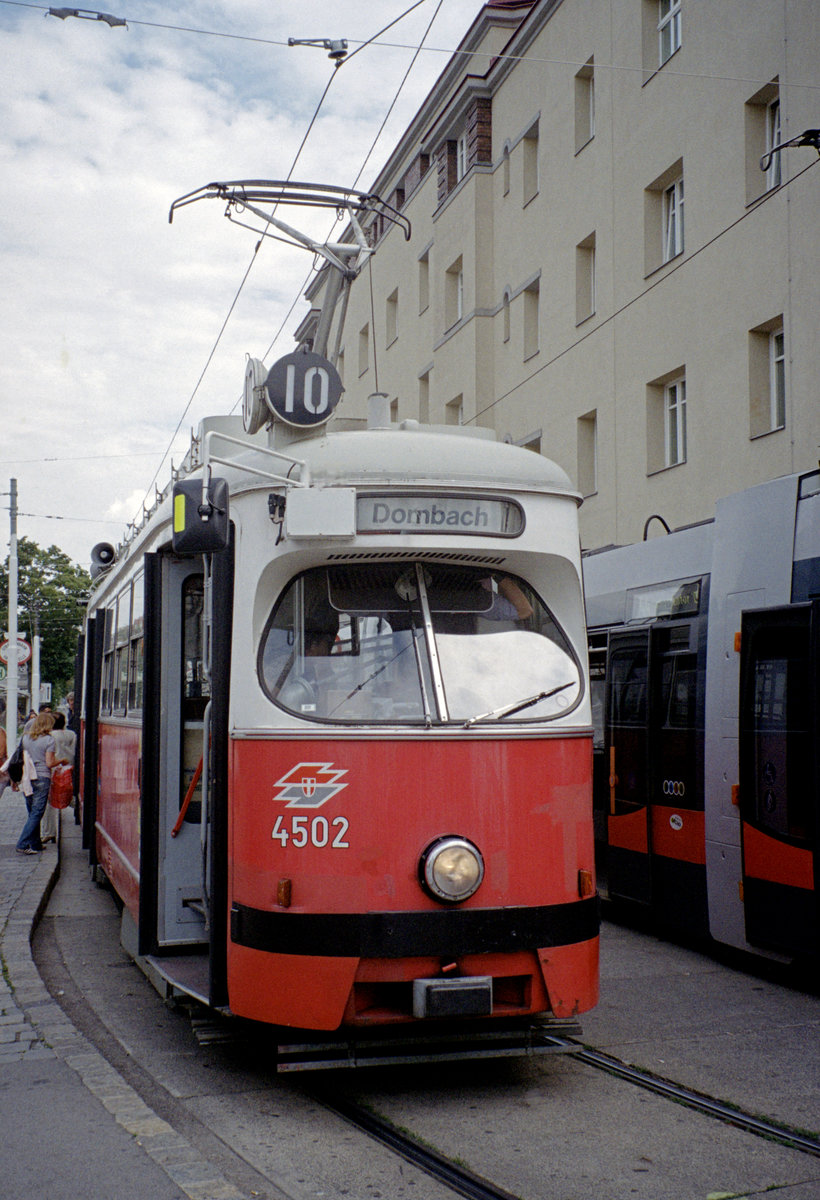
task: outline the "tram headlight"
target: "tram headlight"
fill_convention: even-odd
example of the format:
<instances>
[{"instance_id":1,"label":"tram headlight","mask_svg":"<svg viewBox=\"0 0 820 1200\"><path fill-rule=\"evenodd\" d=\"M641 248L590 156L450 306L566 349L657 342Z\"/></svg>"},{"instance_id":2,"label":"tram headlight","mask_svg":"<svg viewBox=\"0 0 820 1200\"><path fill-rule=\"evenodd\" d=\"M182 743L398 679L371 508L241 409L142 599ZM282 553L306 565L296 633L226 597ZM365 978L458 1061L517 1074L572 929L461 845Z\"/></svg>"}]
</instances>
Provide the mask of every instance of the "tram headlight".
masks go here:
<instances>
[{"instance_id":1,"label":"tram headlight","mask_svg":"<svg viewBox=\"0 0 820 1200\"><path fill-rule=\"evenodd\" d=\"M419 873L422 884L434 898L453 903L465 900L474 894L480 886L484 876L484 865L482 855L476 846L466 839L452 835L439 838L427 848L421 858Z\"/></svg>"}]
</instances>

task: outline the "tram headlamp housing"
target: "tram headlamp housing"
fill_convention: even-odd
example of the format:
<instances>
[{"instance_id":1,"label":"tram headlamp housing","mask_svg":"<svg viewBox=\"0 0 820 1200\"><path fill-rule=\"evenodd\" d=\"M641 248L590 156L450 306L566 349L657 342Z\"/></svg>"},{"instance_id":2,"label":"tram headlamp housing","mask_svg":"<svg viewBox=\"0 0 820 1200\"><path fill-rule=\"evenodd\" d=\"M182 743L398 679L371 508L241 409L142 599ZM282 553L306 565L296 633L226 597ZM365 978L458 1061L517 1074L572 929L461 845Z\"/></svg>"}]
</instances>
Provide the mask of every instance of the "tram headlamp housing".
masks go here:
<instances>
[{"instance_id":1,"label":"tram headlamp housing","mask_svg":"<svg viewBox=\"0 0 820 1200\"><path fill-rule=\"evenodd\" d=\"M419 866L419 878L426 891L436 899L450 903L456 903L466 900L477 891L484 877L484 864L482 856L477 847L467 839L453 835L437 838L423 853Z\"/></svg>"}]
</instances>

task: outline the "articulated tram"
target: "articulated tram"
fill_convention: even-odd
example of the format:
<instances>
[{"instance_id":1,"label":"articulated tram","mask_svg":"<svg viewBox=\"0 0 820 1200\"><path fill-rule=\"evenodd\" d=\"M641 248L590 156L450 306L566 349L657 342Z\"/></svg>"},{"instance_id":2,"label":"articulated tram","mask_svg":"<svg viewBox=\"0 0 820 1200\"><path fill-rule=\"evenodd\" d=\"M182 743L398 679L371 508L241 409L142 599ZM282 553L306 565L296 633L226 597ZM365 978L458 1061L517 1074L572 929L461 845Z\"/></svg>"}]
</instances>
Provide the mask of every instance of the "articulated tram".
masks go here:
<instances>
[{"instance_id":1,"label":"articulated tram","mask_svg":"<svg viewBox=\"0 0 820 1200\"><path fill-rule=\"evenodd\" d=\"M660 927L717 941L748 952L788 961L816 960L820 950L820 471L775 479L719 501L713 520L652 539L585 555L584 566L595 735L594 800L600 890L612 902L653 915Z\"/></svg>"},{"instance_id":2,"label":"articulated tram","mask_svg":"<svg viewBox=\"0 0 820 1200\"><path fill-rule=\"evenodd\" d=\"M299 388L285 371L288 418L224 417L204 421L177 478L124 548L98 547L83 648L82 822L91 860L123 900L123 941L168 994L186 994L226 1013L276 1027L279 1040L322 1062L533 1050L548 1021L570 1021L597 1001L598 920L591 796L593 745L576 496L562 471L545 458L497 441L488 431L390 422L387 404L376 397L369 422L314 421L327 406L326 368L313 357L302 377L311 424L298 422ZM246 398L252 408L264 390L253 375Z\"/></svg>"}]
</instances>

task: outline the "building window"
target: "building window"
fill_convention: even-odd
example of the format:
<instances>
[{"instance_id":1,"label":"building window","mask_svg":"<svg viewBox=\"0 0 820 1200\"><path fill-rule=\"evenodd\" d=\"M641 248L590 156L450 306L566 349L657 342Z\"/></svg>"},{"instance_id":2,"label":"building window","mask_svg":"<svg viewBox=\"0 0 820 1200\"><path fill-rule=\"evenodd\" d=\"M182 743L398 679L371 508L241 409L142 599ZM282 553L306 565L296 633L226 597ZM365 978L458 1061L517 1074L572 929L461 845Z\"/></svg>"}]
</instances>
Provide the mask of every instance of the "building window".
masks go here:
<instances>
[{"instance_id":1,"label":"building window","mask_svg":"<svg viewBox=\"0 0 820 1200\"><path fill-rule=\"evenodd\" d=\"M387 299L386 304L386 346L389 346L398 339L398 289L395 289Z\"/></svg>"},{"instance_id":2,"label":"building window","mask_svg":"<svg viewBox=\"0 0 820 1200\"><path fill-rule=\"evenodd\" d=\"M510 290L506 288L502 302L502 335L504 343L508 343L511 337L510 296Z\"/></svg>"},{"instance_id":3,"label":"building window","mask_svg":"<svg viewBox=\"0 0 820 1200\"><path fill-rule=\"evenodd\" d=\"M683 179L679 177L663 191L663 261L667 262L683 252L684 246L684 190Z\"/></svg>"},{"instance_id":4,"label":"building window","mask_svg":"<svg viewBox=\"0 0 820 1200\"><path fill-rule=\"evenodd\" d=\"M463 395L460 394L447 403L445 407L445 425L460 426L463 424Z\"/></svg>"},{"instance_id":5,"label":"building window","mask_svg":"<svg viewBox=\"0 0 820 1200\"><path fill-rule=\"evenodd\" d=\"M594 136L595 130L594 75L594 59L590 58L575 76L575 146L577 154Z\"/></svg>"},{"instance_id":6,"label":"building window","mask_svg":"<svg viewBox=\"0 0 820 1200\"><path fill-rule=\"evenodd\" d=\"M681 377L666 385L664 391L664 403L665 425L664 437L665 445L665 466L670 467L686 462L686 379Z\"/></svg>"},{"instance_id":7,"label":"building window","mask_svg":"<svg viewBox=\"0 0 820 1200\"><path fill-rule=\"evenodd\" d=\"M781 113L779 89L779 80L775 78L756 93L745 104L746 202L752 203L767 191L780 185L782 181L782 158L780 153L770 154L774 147L781 143ZM761 169L761 159L767 170Z\"/></svg>"},{"instance_id":8,"label":"building window","mask_svg":"<svg viewBox=\"0 0 820 1200\"><path fill-rule=\"evenodd\" d=\"M423 424L428 424L430 420L430 377L429 370L419 377L418 385L419 405L419 421Z\"/></svg>"},{"instance_id":9,"label":"building window","mask_svg":"<svg viewBox=\"0 0 820 1200\"><path fill-rule=\"evenodd\" d=\"M425 251L418 261L419 312L419 314L423 313L429 306L429 251Z\"/></svg>"},{"instance_id":10,"label":"building window","mask_svg":"<svg viewBox=\"0 0 820 1200\"><path fill-rule=\"evenodd\" d=\"M679 159L645 189L644 196L645 271L648 275L681 253L684 246L684 207L683 160Z\"/></svg>"},{"instance_id":11,"label":"building window","mask_svg":"<svg viewBox=\"0 0 820 1200\"><path fill-rule=\"evenodd\" d=\"M523 293L524 314L523 343L523 356L526 361L539 352L540 344L539 324L540 320L540 279L537 279L526 287Z\"/></svg>"},{"instance_id":12,"label":"building window","mask_svg":"<svg viewBox=\"0 0 820 1200\"><path fill-rule=\"evenodd\" d=\"M681 367L647 385L647 470L649 474L685 463L687 459L687 403L685 370Z\"/></svg>"},{"instance_id":13,"label":"building window","mask_svg":"<svg viewBox=\"0 0 820 1200\"><path fill-rule=\"evenodd\" d=\"M681 47L681 0L659 0L658 7L658 30L659 64L661 66Z\"/></svg>"},{"instance_id":14,"label":"building window","mask_svg":"<svg viewBox=\"0 0 820 1200\"><path fill-rule=\"evenodd\" d=\"M594 231L576 247L576 323L580 324L594 314L596 307L595 271L596 263L596 235Z\"/></svg>"},{"instance_id":15,"label":"building window","mask_svg":"<svg viewBox=\"0 0 820 1200\"><path fill-rule=\"evenodd\" d=\"M598 490L597 477L597 410L592 410L578 419L577 424L577 478L579 490L584 497L595 494Z\"/></svg>"},{"instance_id":16,"label":"building window","mask_svg":"<svg viewBox=\"0 0 820 1200\"><path fill-rule=\"evenodd\" d=\"M766 116L766 154L770 156L766 177L767 188L770 189L780 186L782 179L781 155L779 151L773 153L774 148L780 144L781 138L780 103L779 96L767 105Z\"/></svg>"},{"instance_id":17,"label":"building window","mask_svg":"<svg viewBox=\"0 0 820 1200\"><path fill-rule=\"evenodd\" d=\"M786 363L784 330L782 316L778 317L749 332L750 426L750 436L754 438L786 428Z\"/></svg>"},{"instance_id":18,"label":"building window","mask_svg":"<svg viewBox=\"0 0 820 1200\"><path fill-rule=\"evenodd\" d=\"M358 357L358 373L360 377L366 373L369 365L369 324L365 324L360 330L359 334Z\"/></svg>"},{"instance_id":19,"label":"building window","mask_svg":"<svg viewBox=\"0 0 820 1200\"><path fill-rule=\"evenodd\" d=\"M523 205L525 206L539 193L539 165L538 161L539 145L539 132L538 121L536 121L525 134L522 140L523 186Z\"/></svg>"},{"instance_id":20,"label":"building window","mask_svg":"<svg viewBox=\"0 0 820 1200\"><path fill-rule=\"evenodd\" d=\"M503 150L502 163L502 180L503 196L508 195L510 190L510 148L509 143L506 143Z\"/></svg>"},{"instance_id":21,"label":"building window","mask_svg":"<svg viewBox=\"0 0 820 1200\"><path fill-rule=\"evenodd\" d=\"M445 329L450 329L463 318L464 308L464 282L462 257L460 257L449 267L445 275Z\"/></svg>"},{"instance_id":22,"label":"building window","mask_svg":"<svg viewBox=\"0 0 820 1200\"><path fill-rule=\"evenodd\" d=\"M463 131L456 140L456 181L460 181L467 173L467 136L466 131Z\"/></svg>"}]
</instances>

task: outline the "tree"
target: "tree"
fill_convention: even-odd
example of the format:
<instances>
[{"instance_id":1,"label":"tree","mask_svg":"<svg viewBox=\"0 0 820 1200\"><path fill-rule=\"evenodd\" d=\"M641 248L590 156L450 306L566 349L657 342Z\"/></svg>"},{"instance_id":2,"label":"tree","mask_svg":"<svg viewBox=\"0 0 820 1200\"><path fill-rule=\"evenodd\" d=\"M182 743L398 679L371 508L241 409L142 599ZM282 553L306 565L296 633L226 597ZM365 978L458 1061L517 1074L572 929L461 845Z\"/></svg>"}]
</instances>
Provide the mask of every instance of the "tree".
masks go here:
<instances>
[{"instance_id":1,"label":"tree","mask_svg":"<svg viewBox=\"0 0 820 1200\"><path fill-rule=\"evenodd\" d=\"M55 545L45 549L23 536L18 542L18 627L20 635L28 640L38 631L41 637L40 666L41 679L52 682L56 696L61 696L72 687L78 638L82 625L83 612L91 584L91 576ZM0 570L0 618L3 630L8 630L8 557Z\"/></svg>"}]
</instances>

